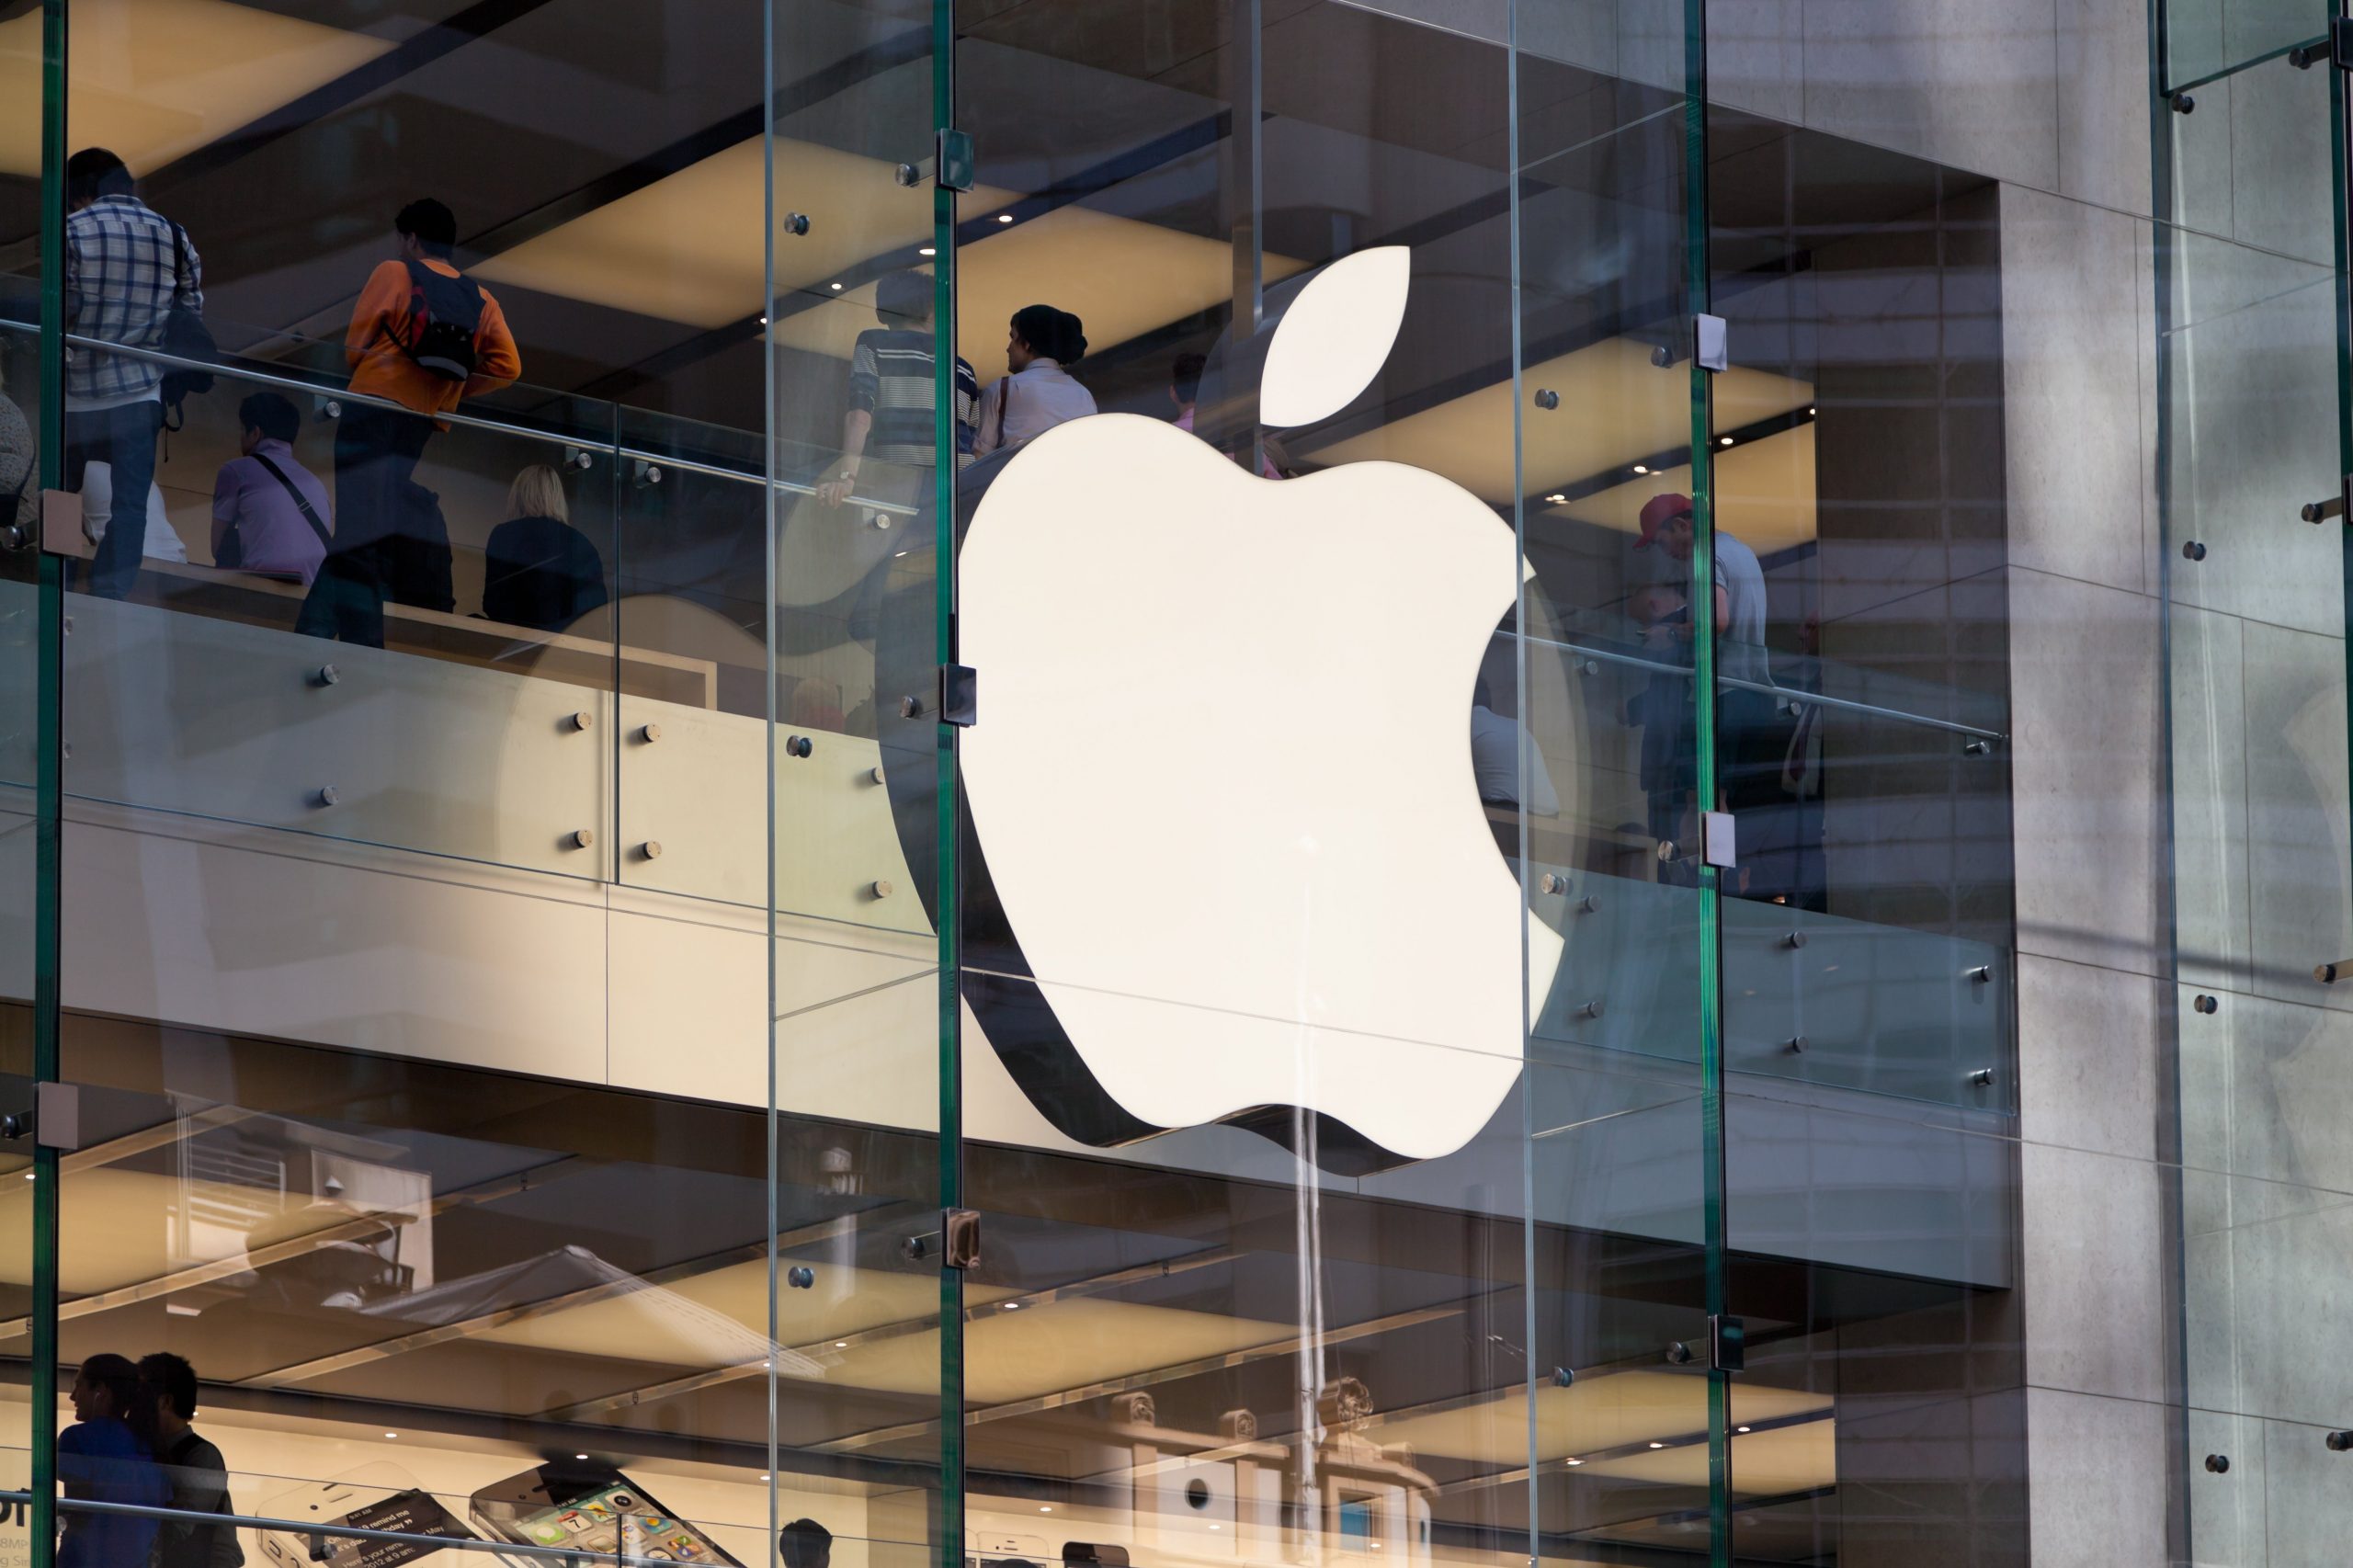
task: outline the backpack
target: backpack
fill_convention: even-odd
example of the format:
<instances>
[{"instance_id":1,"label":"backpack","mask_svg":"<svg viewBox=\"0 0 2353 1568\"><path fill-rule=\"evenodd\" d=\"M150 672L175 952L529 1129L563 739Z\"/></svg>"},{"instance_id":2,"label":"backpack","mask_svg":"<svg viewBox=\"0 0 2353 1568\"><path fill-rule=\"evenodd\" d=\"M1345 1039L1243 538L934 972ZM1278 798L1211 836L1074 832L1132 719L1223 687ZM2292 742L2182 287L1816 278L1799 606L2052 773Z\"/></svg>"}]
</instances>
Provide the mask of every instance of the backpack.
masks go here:
<instances>
[{"instance_id":1,"label":"backpack","mask_svg":"<svg viewBox=\"0 0 2353 1568\"><path fill-rule=\"evenodd\" d=\"M410 333L404 341L397 332L393 340L416 366L438 378L462 384L472 379L476 367L476 340L481 330L484 302L481 288L466 276L446 277L415 257L404 258L411 284L407 320Z\"/></svg>"}]
</instances>

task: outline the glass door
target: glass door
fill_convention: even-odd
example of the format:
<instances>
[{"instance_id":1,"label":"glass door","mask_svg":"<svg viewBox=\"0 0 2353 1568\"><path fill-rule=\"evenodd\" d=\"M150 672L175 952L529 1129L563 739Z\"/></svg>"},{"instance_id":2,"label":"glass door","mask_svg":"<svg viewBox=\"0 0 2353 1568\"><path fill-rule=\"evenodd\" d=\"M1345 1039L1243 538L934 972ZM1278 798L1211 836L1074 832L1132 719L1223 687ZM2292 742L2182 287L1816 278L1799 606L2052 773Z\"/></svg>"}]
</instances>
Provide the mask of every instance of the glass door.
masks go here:
<instances>
[{"instance_id":1,"label":"glass door","mask_svg":"<svg viewBox=\"0 0 2353 1568\"><path fill-rule=\"evenodd\" d=\"M2315 2L2237 6L2175 0L2165 7L2153 121L2157 131L2156 389L2168 595L2174 880L2181 1386L2187 1412L2177 1462L2193 1561L2235 1564L2300 1560L2330 1551L2347 1520L2340 1503L2353 1384L2318 1351L2318 1327L2353 1266L2344 1219L2353 1182L2341 1120L2325 1108L2353 1035L2353 899L2348 898L2347 726L2346 314L2346 74L2328 57L2337 7Z\"/></svg>"}]
</instances>

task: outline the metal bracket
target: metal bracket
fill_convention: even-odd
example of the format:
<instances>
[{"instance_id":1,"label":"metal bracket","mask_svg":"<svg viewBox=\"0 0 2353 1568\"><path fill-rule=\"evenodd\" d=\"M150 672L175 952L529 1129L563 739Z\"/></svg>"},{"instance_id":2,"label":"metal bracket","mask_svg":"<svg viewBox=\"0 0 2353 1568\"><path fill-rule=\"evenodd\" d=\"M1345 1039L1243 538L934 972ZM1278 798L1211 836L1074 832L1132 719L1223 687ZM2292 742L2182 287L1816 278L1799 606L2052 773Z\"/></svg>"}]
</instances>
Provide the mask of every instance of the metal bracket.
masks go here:
<instances>
[{"instance_id":1,"label":"metal bracket","mask_svg":"<svg viewBox=\"0 0 2353 1568\"><path fill-rule=\"evenodd\" d=\"M34 1134L36 1146L68 1152L80 1150L79 1085L42 1081L35 1085Z\"/></svg>"},{"instance_id":2,"label":"metal bracket","mask_svg":"<svg viewBox=\"0 0 2353 1568\"><path fill-rule=\"evenodd\" d=\"M1718 1371L1737 1372L1745 1370L1745 1319L1726 1314L1714 1314L1710 1317L1711 1343L1711 1367Z\"/></svg>"},{"instance_id":3,"label":"metal bracket","mask_svg":"<svg viewBox=\"0 0 2353 1568\"><path fill-rule=\"evenodd\" d=\"M939 665L938 705L940 722L961 727L971 727L977 722L977 671L971 666L956 664Z\"/></svg>"},{"instance_id":4,"label":"metal bracket","mask_svg":"<svg viewBox=\"0 0 2353 1568\"><path fill-rule=\"evenodd\" d=\"M2320 501L2305 504L2300 510L2301 519L2308 523L2317 524L2334 517L2353 521L2353 472L2342 477L2339 494Z\"/></svg>"},{"instance_id":5,"label":"metal bracket","mask_svg":"<svg viewBox=\"0 0 2353 1568\"><path fill-rule=\"evenodd\" d=\"M1709 812L1702 815L1703 859L1711 865L1728 869L1736 866L1736 849L1734 818L1731 812Z\"/></svg>"},{"instance_id":6,"label":"metal bracket","mask_svg":"<svg viewBox=\"0 0 2353 1568\"><path fill-rule=\"evenodd\" d=\"M976 182L976 148L971 133L943 127L938 131L935 164L937 183L942 188L961 193L971 191Z\"/></svg>"},{"instance_id":7,"label":"metal bracket","mask_svg":"<svg viewBox=\"0 0 2353 1568\"><path fill-rule=\"evenodd\" d=\"M981 1218L978 1211L967 1209L950 1209L942 1212L943 1267L960 1270L969 1270L977 1267L981 1260Z\"/></svg>"},{"instance_id":8,"label":"metal bracket","mask_svg":"<svg viewBox=\"0 0 2353 1568\"><path fill-rule=\"evenodd\" d=\"M1694 342L1696 361L1702 369L1720 372L1728 369L1728 326L1724 317L1702 313L1695 318Z\"/></svg>"},{"instance_id":9,"label":"metal bracket","mask_svg":"<svg viewBox=\"0 0 2353 1568\"><path fill-rule=\"evenodd\" d=\"M40 492L40 548L44 553L71 558L85 558L92 554L83 531L82 498L77 493L46 489Z\"/></svg>"},{"instance_id":10,"label":"metal bracket","mask_svg":"<svg viewBox=\"0 0 2353 1568\"><path fill-rule=\"evenodd\" d=\"M2291 65L2300 70L2306 70L2325 60L2341 71L2353 72L2353 18L2338 17L2331 18L2329 34L2325 38L2311 40L2290 49L2286 57Z\"/></svg>"}]
</instances>

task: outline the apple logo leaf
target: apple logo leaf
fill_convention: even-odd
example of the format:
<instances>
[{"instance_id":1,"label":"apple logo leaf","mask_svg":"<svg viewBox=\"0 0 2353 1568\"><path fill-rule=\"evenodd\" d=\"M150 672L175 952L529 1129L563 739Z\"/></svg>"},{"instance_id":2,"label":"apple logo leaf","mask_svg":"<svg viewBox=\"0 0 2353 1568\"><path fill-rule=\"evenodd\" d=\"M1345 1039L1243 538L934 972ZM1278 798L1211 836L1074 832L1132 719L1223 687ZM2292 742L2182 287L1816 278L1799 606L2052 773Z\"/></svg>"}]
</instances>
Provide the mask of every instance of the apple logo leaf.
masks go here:
<instances>
[{"instance_id":1,"label":"apple logo leaf","mask_svg":"<svg viewBox=\"0 0 2353 1568\"><path fill-rule=\"evenodd\" d=\"M1307 425L1336 414L1370 386L1388 358L1402 322L1411 283L1410 247L1391 244L1354 253L1322 269L1292 300L1279 320L1265 359L1260 390L1260 417L1265 426L1279 428Z\"/></svg>"}]
</instances>

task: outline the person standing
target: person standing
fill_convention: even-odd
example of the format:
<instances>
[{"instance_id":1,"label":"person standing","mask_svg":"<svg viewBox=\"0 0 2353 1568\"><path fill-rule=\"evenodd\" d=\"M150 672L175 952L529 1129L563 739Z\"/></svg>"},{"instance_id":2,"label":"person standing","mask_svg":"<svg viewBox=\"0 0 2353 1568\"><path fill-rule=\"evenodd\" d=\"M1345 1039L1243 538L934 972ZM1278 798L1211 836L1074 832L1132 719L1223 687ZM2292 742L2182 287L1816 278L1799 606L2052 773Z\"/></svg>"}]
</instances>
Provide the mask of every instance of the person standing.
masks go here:
<instances>
[{"instance_id":1,"label":"person standing","mask_svg":"<svg viewBox=\"0 0 2353 1568\"><path fill-rule=\"evenodd\" d=\"M1766 642L1769 602L1761 563L1752 549L1720 526L1713 532L1714 625L1717 636L1717 725L1721 759L1717 772L1722 807L1736 812L1779 801L1779 774L1787 745L1787 728L1778 721L1773 696L1762 688L1773 684ZM1637 551L1658 545L1676 562L1688 567L1694 551L1694 508L1690 496L1677 493L1661 493L1642 507Z\"/></svg>"},{"instance_id":2,"label":"person standing","mask_svg":"<svg viewBox=\"0 0 2353 1568\"><path fill-rule=\"evenodd\" d=\"M878 500L927 506L936 472L936 344L932 327L935 283L929 274L909 270L887 274L878 284L875 310L881 326L861 331L853 347L840 468L816 492L827 506L840 506L859 484L862 465L869 460L886 466L886 473L868 479L865 494ZM955 364L955 433L959 464L971 460L976 433L977 379L971 364L960 356Z\"/></svg>"},{"instance_id":3,"label":"person standing","mask_svg":"<svg viewBox=\"0 0 2353 1568\"><path fill-rule=\"evenodd\" d=\"M292 448L301 415L289 399L267 391L248 396L240 403L241 456L223 464L216 476L212 512L211 545L216 566L311 584L333 540L325 486L296 459Z\"/></svg>"},{"instance_id":4,"label":"person standing","mask_svg":"<svg viewBox=\"0 0 2353 1568\"><path fill-rule=\"evenodd\" d=\"M1006 351L1008 372L982 393L974 450L978 454L1018 448L1057 425L1097 413L1093 395L1068 372L1086 353L1087 344L1079 317L1046 304L1032 304L1015 312L1010 321Z\"/></svg>"},{"instance_id":5,"label":"person standing","mask_svg":"<svg viewBox=\"0 0 2353 1568\"><path fill-rule=\"evenodd\" d=\"M425 198L404 207L394 221L401 255L375 267L356 302L345 344L354 398L339 420L335 449L336 534L298 618L297 631L381 648L383 641L383 605L392 586L406 518L420 506L413 476L430 437L460 402L510 385L521 373L517 348L496 300L453 264L457 221L448 206Z\"/></svg>"},{"instance_id":6,"label":"person standing","mask_svg":"<svg viewBox=\"0 0 2353 1568\"><path fill-rule=\"evenodd\" d=\"M785 1568L829 1568L832 1534L825 1527L812 1518L802 1517L792 1521L780 1530L779 1540L779 1557Z\"/></svg>"},{"instance_id":7,"label":"person standing","mask_svg":"<svg viewBox=\"0 0 2353 1568\"><path fill-rule=\"evenodd\" d=\"M75 336L135 349L160 350L173 311L201 309L201 259L182 228L143 204L123 160L103 148L85 148L67 163L64 278L66 332ZM78 491L90 462L106 461L112 480L112 504L88 574L90 592L119 599L134 585L146 544L148 494L154 472L165 368L153 360L72 343L66 347L64 424L67 487Z\"/></svg>"},{"instance_id":8,"label":"person standing","mask_svg":"<svg viewBox=\"0 0 2353 1568\"><path fill-rule=\"evenodd\" d=\"M155 1392L158 1452L170 1490L170 1506L184 1513L232 1516L234 1510L228 1494L227 1465L219 1448L195 1431L190 1423L197 1408L199 1381L190 1362L168 1351L145 1355L137 1364L138 1375ZM158 1534L153 1568L241 1568L244 1559L233 1525L225 1521L214 1524L181 1518L166 1521Z\"/></svg>"},{"instance_id":9,"label":"person standing","mask_svg":"<svg viewBox=\"0 0 2353 1568\"><path fill-rule=\"evenodd\" d=\"M170 1488L155 1458L159 1440L154 1393L125 1357L101 1352L84 1360L69 1395L77 1420L56 1438L57 1473L66 1504L83 1500L158 1509L169 1501ZM69 1506L60 1510L61 1533L55 1558L56 1568L147 1568L158 1531L158 1520L151 1515L76 1510Z\"/></svg>"},{"instance_id":10,"label":"person standing","mask_svg":"<svg viewBox=\"0 0 2353 1568\"><path fill-rule=\"evenodd\" d=\"M483 614L490 619L545 631L561 631L588 611L608 603L605 567L594 541L571 524L560 474L546 464L532 464L520 471L510 486L508 518L492 530L484 549Z\"/></svg>"}]
</instances>

